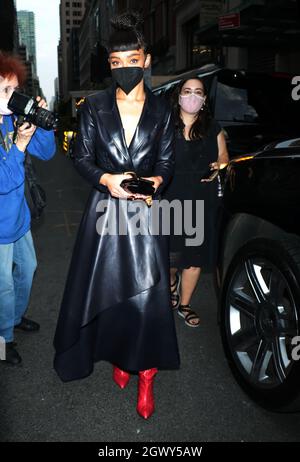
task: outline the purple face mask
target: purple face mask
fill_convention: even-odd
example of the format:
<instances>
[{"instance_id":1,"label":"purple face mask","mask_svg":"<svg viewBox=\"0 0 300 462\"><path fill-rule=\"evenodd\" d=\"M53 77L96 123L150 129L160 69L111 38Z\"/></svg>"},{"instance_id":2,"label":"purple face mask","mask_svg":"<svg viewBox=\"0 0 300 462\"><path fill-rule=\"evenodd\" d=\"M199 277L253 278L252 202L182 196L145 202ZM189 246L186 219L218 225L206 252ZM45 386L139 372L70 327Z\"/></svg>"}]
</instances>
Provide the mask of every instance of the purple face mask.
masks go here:
<instances>
[{"instance_id":1,"label":"purple face mask","mask_svg":"<svg viewBox=\"0 0 300 462\"><path fill-rule=\"evenodd\" d=\"M179 104L184 111L191 114L195 114L199 112L203 105L205 101L205 97L193 93L190 95L179 95Z\"/></svg>"}]
</instances>

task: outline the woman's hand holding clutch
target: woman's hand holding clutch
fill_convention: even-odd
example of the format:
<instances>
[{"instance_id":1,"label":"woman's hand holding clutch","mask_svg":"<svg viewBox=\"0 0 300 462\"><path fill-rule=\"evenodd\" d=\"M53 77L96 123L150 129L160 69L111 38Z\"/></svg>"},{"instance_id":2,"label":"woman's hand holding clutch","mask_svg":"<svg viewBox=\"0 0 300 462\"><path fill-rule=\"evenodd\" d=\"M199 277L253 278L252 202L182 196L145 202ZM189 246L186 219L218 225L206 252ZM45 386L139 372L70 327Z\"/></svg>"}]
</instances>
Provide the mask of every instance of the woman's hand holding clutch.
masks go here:
<instances>
[{"instance_id":1,"label":"woman's hand holding clutch","mask_svg":"<svg viewBox=\"0 0 300 462\"><path fill-rule=\"evenodd\" d=\"M134 172L126 172L123 174L112 174L106 173L101 176L100 181L101 184L107 187L112 197L125 199L132 200L144 200L148 206L152 204L152 196L163 181L162 177L158 176L148 177L144 177L138 178ZM144 183L141 186L143 190L147 190L147 194L142 194L138 192L139 186L139 182ZM134 186L132 188L130 191L130 186ZM131 184L132 181L134 185Z\"/></svg>"},{"instance_id":2,"label":"woman's hand holding clutch","mask_svg":"<svg viewBox=\"0 0 300 462\"><path fill-rule=\"evenodd\" d=\"M161 176L154 176L150 177L146 177L145 179L146 179L153 182L154 183L153 186L155 190L154 192L156 192L159 186L162 184L163 180Z\"/></svg>"},{"instance_id":3,"label":"woman's hand holding clutch","mask_svg":"<svg viewBox=\"0 0 300 462\"><path fill-rule=\"evenodd\" d=\"M101 184L107 187L112 197L126 199L132 199L134 198L134 194L125 191L121 185L122 181L133 177L131 175L127 173L123 174L112 174L106 173L101 176L100 181Z\"/></svg>"}]
</instances>

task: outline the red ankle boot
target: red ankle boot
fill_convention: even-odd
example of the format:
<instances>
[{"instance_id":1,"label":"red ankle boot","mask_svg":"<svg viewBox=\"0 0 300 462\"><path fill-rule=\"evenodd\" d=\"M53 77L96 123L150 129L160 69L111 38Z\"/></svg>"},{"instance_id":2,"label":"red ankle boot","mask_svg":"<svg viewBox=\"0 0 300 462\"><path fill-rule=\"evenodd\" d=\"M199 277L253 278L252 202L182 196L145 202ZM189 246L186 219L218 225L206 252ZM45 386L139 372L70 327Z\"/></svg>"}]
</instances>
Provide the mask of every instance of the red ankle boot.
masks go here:
<instances>
[{"instance_id":1,"label":"red ankle boot","mask_svg":"<svg viewBox=\"0 0 300 462\"><path fill-rule=\"evenodd\" d=\"M155 408L153 390L154 378L159 369L155 368L145 370L139 372L138 393L137 411L139 415L145 419L148 419L153 413Z\"/></svg>"},{"instance_id":2,"label":"red ankle boot","mask_svg":"<svg viewBox=\"0 0 300 462\"><path fill-rule=\"evenodd\" d=\"M122 370L115 366L113 368L113 379L118 386L122 389L124 389L127 385L129 381L130 377L130 375L129 373Z\"/></svg>"}]
</instances>

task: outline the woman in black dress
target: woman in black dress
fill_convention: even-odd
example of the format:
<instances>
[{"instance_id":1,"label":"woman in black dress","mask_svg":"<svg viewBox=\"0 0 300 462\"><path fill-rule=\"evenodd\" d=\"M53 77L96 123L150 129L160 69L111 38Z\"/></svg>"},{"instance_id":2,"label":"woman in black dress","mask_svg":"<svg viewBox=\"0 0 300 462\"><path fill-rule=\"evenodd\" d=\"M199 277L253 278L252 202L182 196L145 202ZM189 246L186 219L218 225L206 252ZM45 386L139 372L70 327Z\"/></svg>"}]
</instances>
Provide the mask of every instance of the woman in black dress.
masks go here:
<instances>
[{"instance_id":1,"label":"woman in black dress","mask_svg":"<svg viewBox=\"0 0 300 462\"><path fill-rule=\"evenodd\" d=\"M179 83L175 96L175 122L176 126L175 157L176 161L175 174L165 193L165 198L171 201L178 199L185 209L188 200L191 205L191 212L182 224L183 230L189 225L199 223L196 219L196 215L201 213L201 200L204 207L204 217L201 221L204 233L204 239L201 245L196 242L190 245L191 236L184 232L177 236L175 231L171 229L170 249L171 283L172 304L174 309L178 308L178 314L184 319L186 324L191 327L198 327L201 321L195 311L191 309L190 301L199 279L202 266L208 271L213 268L215 253L216 219L218 204L216 175L219 169L225 167L228 161L228 155L224 135L218 123L210 117L207 101L207 93L203 81L196 77Z\"/></svg>"},{"instance_id":2,"label":"woman in black dress","mask_svg":"<svg viewBox=\"0 0 300 462\"><path fill-rule=\"evenodd\" d=\"M146 419L154 412L153 381L158 369L178 369L179 357L170 296L168 256L168 238L162 235L152 235L146 226L141 234L136 234L136 227L129 206L139 204L139 216L144 223L148 222L151 209L146 203L147 197L126 193L119 183L131 176L123 172L131 171L154 182L156 198L172 176L174 167L174 128L169 108L144 85L143 72L151 64L144 39L139 27L139 19L137 14L123 14L113 21L114 30L109 43L109 61L114 82L110 88L87 97L81 109L80 130L76 140L75 157L75 166L82 175L93 187L81 222L73 254L57 326L54 343L56 351L54 366L61 379L65 381L82 378L92 373L94 361L107 360L114 365L113 379L122 389L127 385L131 372L139 373L137 412Z\"/></svg>"}]
</instances>

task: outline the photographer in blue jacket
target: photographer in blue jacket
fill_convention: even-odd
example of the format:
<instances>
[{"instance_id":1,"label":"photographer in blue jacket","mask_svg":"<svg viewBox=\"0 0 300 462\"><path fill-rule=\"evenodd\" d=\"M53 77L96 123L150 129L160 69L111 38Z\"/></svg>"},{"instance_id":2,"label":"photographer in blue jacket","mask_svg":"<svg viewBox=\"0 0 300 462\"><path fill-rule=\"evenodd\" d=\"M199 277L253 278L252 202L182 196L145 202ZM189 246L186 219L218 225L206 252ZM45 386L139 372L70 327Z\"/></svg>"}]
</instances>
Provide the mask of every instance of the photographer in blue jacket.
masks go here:
<instances>
[{"instance_id":1,"label":"photographer in blue jacket","mask_svg":"<svg viewBox=\"0 0 300 462\"><path fill-rule=\"evenodd\" d=\"M31 218L24 191L25 171L24 167L25 151L41 160L50 160L54 155L56 150L53 131L47 131L25 122L18 129L14 140L15 127L13 114L8 108L8 102L13 92L25 82L26 70L22 62L16 56L0 53L0 211L0 337L4 338L6 354L4 362L14 365L20 364L22 359L15 347L14 338L14 330L18 329L27 332L33 332L39 330L39 324L25 317L24 315L28 307L33 278L37 264L34 246L30 229L31 225ZM47 107L46 103L42 98L37 97L38 105L43 108Z\"/></svg>"}]
</instances>

